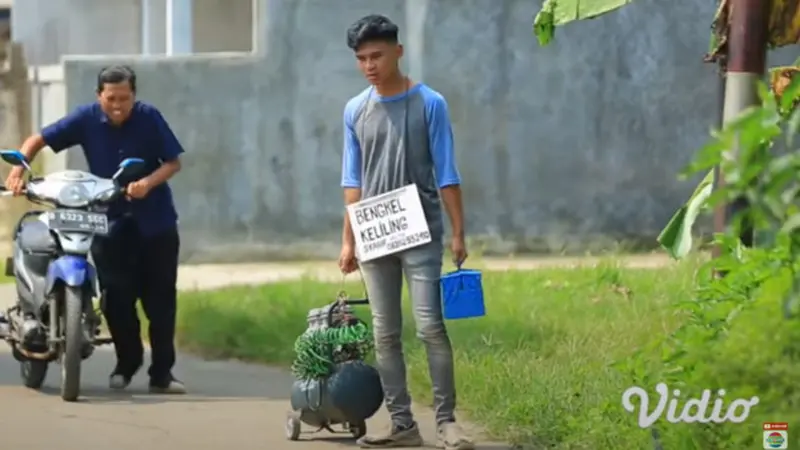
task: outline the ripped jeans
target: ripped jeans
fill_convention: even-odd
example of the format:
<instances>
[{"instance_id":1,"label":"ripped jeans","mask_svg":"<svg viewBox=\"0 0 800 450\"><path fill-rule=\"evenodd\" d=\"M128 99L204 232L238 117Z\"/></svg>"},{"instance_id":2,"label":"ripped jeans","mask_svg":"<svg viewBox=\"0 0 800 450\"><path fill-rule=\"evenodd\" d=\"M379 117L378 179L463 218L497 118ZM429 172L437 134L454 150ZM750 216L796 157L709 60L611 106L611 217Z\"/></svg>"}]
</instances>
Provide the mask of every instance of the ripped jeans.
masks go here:
<instances>
[{"instance_id":1,"label":"ripped jeans","mask_svg":"<svg viewBox=\"0 0 800 450\"><path fill-rule=\"evenodd\" d=\"M443 250L442 243L435 241L428 244L361 264L362 272L366 286L372 314L377 366L382 381L387 408L395 425L410 425L413 421L410 396L407 388L406 369L401 340L402 326L401 296L403 274L407 281L418 336L424 343L433 390L434 406L437 424L454 421L454 412L456 401L452 347L443 321L440 284Z\"/></svg>"}]
</instances>

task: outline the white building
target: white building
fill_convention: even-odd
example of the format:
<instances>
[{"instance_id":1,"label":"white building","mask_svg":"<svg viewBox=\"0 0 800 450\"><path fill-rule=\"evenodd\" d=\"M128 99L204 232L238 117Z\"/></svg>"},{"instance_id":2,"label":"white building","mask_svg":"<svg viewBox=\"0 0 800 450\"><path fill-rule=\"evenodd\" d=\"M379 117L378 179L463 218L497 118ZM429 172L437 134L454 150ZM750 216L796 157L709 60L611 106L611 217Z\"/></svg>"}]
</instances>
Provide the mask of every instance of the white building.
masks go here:
<instances>
[{"instance_id":1,"label":"white building","mask_svg":"<svg viewBox=\"0 0 800 450\"><path fill-rule=\"evenodd\" d=\"M29 65L49 65L59 63L62 55L73 54L90 55L231 52L248 51L252 50L254 0L0 0L0 22L3 6L11 8L11 35L14 40L23 44Z\"/></svg>"}]
</instances>

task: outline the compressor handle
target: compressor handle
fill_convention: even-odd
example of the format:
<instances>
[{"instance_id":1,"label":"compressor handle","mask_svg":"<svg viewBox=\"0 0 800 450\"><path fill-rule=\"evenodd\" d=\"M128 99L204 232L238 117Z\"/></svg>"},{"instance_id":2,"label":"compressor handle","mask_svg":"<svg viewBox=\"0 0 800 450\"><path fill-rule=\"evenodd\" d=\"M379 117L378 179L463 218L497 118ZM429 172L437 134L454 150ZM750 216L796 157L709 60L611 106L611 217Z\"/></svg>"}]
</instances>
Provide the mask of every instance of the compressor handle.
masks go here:
<instances>
[{"instance_id":1,"label":"compressor handle","mask_svg":"<svg viewBox=\"0 0 800 450\"><path fill-rule=\"evenodd\" d=\"M345 300L344 303L348 305L369 305L369 301L368 297L363 299L349 300Z\"/></svg>"},{"instance_id":2,"label":"compressor handle","mask_svg":"<svg viewBox=\"0 0 800 450\"><path fill-rule=\"evenodd\" d=\"M334 302L328 310L326 323L328 326L332 326L333 320L333 316L339 309L341 304L352 305L368 305L369 303L368 297L363 299L349 300L343 300Z\"/></svg>"}]
</instances>

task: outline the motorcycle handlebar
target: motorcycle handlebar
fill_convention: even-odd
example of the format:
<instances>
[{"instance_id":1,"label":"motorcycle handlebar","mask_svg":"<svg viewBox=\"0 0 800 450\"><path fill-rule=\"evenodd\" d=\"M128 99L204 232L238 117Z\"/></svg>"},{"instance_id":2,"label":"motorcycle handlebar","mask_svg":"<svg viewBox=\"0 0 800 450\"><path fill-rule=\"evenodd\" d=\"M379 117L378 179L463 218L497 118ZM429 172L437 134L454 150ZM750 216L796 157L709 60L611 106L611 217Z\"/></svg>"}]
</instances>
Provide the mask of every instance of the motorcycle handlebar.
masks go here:
<instances>
[{"instance_id":1,"label":"motorcycle handlebar","mask_svg":"<svg viewBox=\"0 0 800 450\"><path fill-rule=\"evenodd\" d=\"M125 194L127 190L126 186L116 186L114 189L114 193L109 197L103 200L97 199L94 200L90 203L94 205L106 203L110 203L117 199L121 196Z\"/></svg>"},{"instance_id":2,"label":"motorcycle handlebar","mask_svg":"<svg viewBox=\"0 0 800 450\"><path fill-rule=\"evenodd\" d=\"M0 196L12 196L14 195L13 191L9 190L3 186L0 186ZM23 189L21 192L22 196L27 194L27 190Z\"/></svg>"},{"instance_id":3,"label":"motorcycle handlebar","mask_svg":"<svg viewBox=\"0 0 800 450\"><path fill-rule=\"evenodd\" d=\"M127 186L117 186L113 195L105 201L97 200L92 201L90 204L100 204L109 202L115 200L120 196L125 194L127 190ZM0 197L10 196L14 195L13 191L9 190L4 186L0 186ZM27 189L23 189L20 194L24 196L28 196L28 192Z\"/></svg>"}]
</instances>

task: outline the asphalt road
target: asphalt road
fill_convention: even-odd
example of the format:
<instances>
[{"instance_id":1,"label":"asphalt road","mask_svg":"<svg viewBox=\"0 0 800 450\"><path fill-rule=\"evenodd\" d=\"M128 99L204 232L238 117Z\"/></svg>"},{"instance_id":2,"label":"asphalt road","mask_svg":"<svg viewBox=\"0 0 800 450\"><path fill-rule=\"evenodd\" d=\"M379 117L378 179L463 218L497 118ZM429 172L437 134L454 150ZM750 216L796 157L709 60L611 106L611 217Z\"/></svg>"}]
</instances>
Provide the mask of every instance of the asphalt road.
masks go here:
<instances>
[{"instance_id":1,"label":"asphalt road","mask_svg":"<svg viewBox=\"0 0 800 450\"><path fill-rule=\"evenodd\" d=\"M298 442L287 442L284 431L291 377L280 369L228 361L206 361L184 354L180 354L176 375L186 382L190 394L183 396L160 396L147 394L147 375L142 371L126 393L111 393L107 387L107 376L115 361L109 347L100 348L83 365L81 402L64 403L59 396L60 366L52 364L43 391L28 390L21 385L18 365L5 344L0 343L0 403L4 411L0 416L0 448L6 449L121 450L186 450L234 448L238 450L289 449L307 450L353 448L353 440L346 434L335 436L323 431L313 435L304 433ZM180 287L184 289L204 289L230 284L262 283L301 275L314 267L260 266L258 271L249 266L199 266L182 268ZM417 407L417 417L427 442L434 441L433 417L427 408ZM382 410L368 422L368 429L374 431L388 425L387 414ZM11 285L0 285L0 306L13 300ZM506 449L505 445L481 444L478 449ZM337 276L324 267L325 276ZM304 427L305 432L313 431L312 427Z\"/></svg>"}]
</instances>

